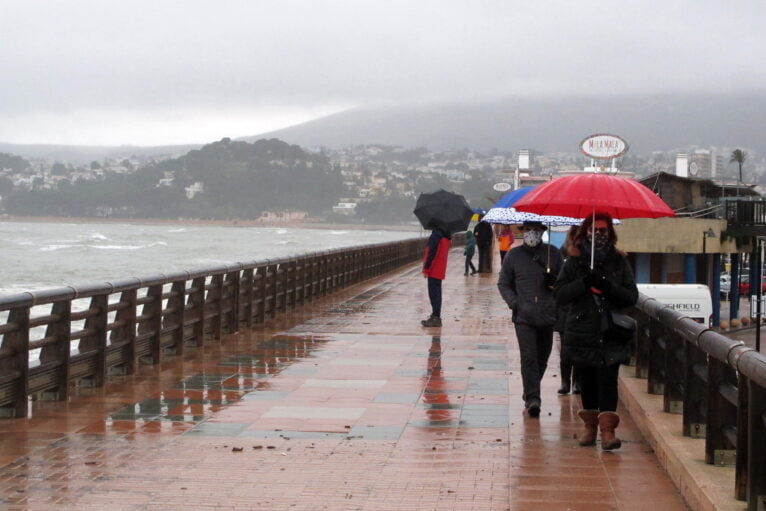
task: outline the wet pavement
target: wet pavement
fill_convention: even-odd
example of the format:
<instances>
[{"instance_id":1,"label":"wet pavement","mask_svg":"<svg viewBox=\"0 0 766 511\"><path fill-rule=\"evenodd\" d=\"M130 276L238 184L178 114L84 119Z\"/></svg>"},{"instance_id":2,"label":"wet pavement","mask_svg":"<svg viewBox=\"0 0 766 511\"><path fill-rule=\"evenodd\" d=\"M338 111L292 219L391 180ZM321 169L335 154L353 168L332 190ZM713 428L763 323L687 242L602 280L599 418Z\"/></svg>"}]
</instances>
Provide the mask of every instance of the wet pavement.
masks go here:
<instances>
[{"instance_id":1,"label":"wet pavement","mask_svg":"<svg viewBox=\"0 0 766 511\"><path fill-rule=\"evenodd\" d=\"M618 430L624 446L614 453L577 446L579 401L573 396L558 397L558 355L555 349L544 381L541 418L529 419L522 412L519 358L509 312L495 288L497 274L463 277L461 256L454 251L444 289L444 327L427 329L419 325L429 312L425 281L415 265L311 303L258 330L242 332L152 367L142 367L135 376L113 378L105 389L78 388L69 403L34 401L29 419L0 419L0 510L78 509L141 510L196 509L286 510L636 510L650 507L655 511L686 509L680 496L628 416Z\"/></svg>"}]
</instances>

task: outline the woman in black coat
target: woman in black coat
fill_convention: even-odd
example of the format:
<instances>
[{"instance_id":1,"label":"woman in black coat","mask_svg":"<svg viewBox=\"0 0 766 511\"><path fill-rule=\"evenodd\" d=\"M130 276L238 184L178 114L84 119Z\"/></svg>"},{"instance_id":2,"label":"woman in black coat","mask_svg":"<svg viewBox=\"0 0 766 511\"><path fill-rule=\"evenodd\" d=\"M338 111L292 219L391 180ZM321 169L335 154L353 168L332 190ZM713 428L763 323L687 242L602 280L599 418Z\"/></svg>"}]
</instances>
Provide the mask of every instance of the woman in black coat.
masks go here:
<instances>
[{"instance_id":1,"label":"woman in black coat","mask_svg":"<svg viewBox=\"0 0 766 511\"><path fill-rule=\"evenodd\" d=\"M630 358L630 344L624 340L602 335L602 307L618 309L634 305L639 297L632 270L624 253L614 248L617 240L611 216L596 212L595 221L592 216L585 219L575 239L555 286L557 304L569 307L564 326L563 341L563 356L572 362L576 368L581 389L582 409L579 414L585 425L585 433L578 438L581 445L594 445L600 428L602 448L608 450L620 448L621 442L614 432L620 421L616 411L618 398L617 383L620 364L627 363ZM594 256L594 266L591 270L591 252Z\"/></svg>"}]
</instances>

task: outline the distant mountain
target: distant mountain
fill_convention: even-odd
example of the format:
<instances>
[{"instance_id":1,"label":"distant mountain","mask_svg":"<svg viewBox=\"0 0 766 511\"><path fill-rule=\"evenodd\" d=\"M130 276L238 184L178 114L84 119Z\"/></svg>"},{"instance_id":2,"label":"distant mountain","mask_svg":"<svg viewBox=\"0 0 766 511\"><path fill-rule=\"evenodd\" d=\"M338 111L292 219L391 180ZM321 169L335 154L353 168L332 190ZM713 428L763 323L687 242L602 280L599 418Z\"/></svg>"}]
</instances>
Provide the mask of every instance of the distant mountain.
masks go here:
<instances>
[{"instance_id":1,"label":"distant mountain","mask_svg":"<svg viewBox=\"0 0 766 511\"><path fill-rule=\"evenodd\" d=\"M165 155L180 156L191 150L200 148L203 144L192 144L149 147L133 146L88 146L45 144L17 144L0 142L0 153L9 153L28 158L40 158L70 163L84 164L96 160L102 160L106 158L120 159L127 158L133 155L147 157L152 157Z\"/></svg>"},{"instance_id":2,"label":"distant mountain","mask_svg":"<svg viewBox=\"0 0 766 511\"><path fill-rule=\"evenodd\" d=\"M574 97L543 99L512 98L482 103L453 103L365 108L356 108L276 131L236 138L245 141L276 138L308 148L326 147L337 148L358 144L383 144L444 150L458 148L512 150L527 148L548 152L576 152L579 141L589 134L607 132L621 135L629 141L632 154L643 154L656 150L669 150L694 146L740 147L766 155L766 93L718 94L639 95L604 97ZM106 158L151 157L163 155L180 156L203 145L193 144L148 147L130 146L77 146L34 144L15 144L0 142L0 153L9 153L28 158L42 158L74 163L85 163Z\"/></svg>"},{"instance_id":3,"label":"distant mountain","mask_svg":"<svg viewBox=\"0 0 766 511\"><path fill-rule=\"evenodd\" d=\"M515 98L475 104L441 104L353 109L291 127L240 139L250 141L262 138L276 138L305 147L324 146L334 148L357 144L381 144L411 147L425 146L434 150L459 148L511 150L530 148L546 152L576 152L580 140L591 134L605 132L621 135L629 141L632 152L639 154L692 146L742 147L765 154L766 147L766 92L745 95L679 94L609 97L578 97L547 99L527 99Z\"/></svg>"}]
</instances>

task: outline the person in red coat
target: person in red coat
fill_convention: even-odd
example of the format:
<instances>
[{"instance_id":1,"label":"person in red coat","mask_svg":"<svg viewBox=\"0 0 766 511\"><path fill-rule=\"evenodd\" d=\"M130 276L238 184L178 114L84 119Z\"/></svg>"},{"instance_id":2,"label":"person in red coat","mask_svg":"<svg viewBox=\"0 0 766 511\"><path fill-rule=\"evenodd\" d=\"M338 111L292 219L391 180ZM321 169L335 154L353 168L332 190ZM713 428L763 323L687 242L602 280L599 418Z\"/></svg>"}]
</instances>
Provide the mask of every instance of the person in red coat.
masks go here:
<instances>
[{"instance_id":1,"label":"person in red coat","mask_svg":"<svg viewBox=\"0 0 766 511\"><path fill-rule=\"evenodd\" d=\"M430 317L420 323L426 327L441 327L442 281L445 277L449 250L451 245L451 238L450 234L438 228L433 229L425 248L422 273L428 279L428 289L429 297L432 308L432 313Z\"/></svg>"}]
</instances>

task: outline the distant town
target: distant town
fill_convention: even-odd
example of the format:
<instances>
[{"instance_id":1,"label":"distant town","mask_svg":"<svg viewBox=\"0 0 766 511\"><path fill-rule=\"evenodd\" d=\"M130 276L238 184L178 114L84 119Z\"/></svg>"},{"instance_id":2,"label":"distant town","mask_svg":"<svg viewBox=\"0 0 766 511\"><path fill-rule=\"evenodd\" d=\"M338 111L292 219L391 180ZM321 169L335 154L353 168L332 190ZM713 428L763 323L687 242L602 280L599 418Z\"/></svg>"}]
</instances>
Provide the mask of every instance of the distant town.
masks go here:
<instances>
[{"instance_id":1,"label":"distant town","mask_svg":"<svg viewBox=\"0 0 766 511\"><path fill-rule=\"evenodd\" d=\"M691 147L642 155L628 153L616 161L615 168L599 168L597 163L578 153L544 153L531 149L482 153L468 149L434 152L424 148L408 148L379 145L360 145L337 149L318 148L307 151L275 139L253 143L224 140L187 153L148 157L134 154L123 158L110 158L81 164L0 153L0 211L6 215L33 216L61 216L251 219L267 222L297 222L320 221L371 223L413 221L410 206L420 192L443 188L463 193L473 206L487 208L503 194L492 187L502 181L513 186L527 186L586 169L612 171L628 176L643 177L660 172L677 173L680 164L685 167L688 177L738 183L738 165L730 161L733 148ZM741 181L757 188L766 185L766 159L744 147L747 154ZM117 187L124 194L136 193L136 200L100 202L91 195L103 195ZM298 201L295 193L303 194L320 171L322 188ZM268 173L272 189L259 200ZM142 206L142 201L163 201L163 208L151 203ZM241 181L243 172L253 176L250 181ZM226 193L240 194L229 200Z\"/></svg>"}]
</instances>

